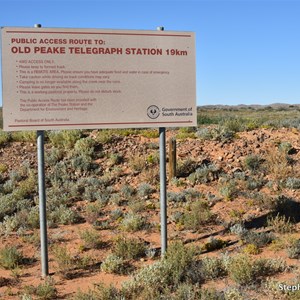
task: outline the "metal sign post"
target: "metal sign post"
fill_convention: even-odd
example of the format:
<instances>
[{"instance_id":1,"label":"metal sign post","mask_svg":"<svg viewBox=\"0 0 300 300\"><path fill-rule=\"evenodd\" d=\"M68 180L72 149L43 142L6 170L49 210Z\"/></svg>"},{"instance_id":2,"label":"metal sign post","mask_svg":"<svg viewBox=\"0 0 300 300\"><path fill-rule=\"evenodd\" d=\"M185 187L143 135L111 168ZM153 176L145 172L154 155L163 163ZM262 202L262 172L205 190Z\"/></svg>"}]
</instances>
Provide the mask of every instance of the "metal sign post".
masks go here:
<instances>
[{"instance_id":1,"label":"metal sign post","mask_svg":"<svg viewBox=\"0 0 300 300\"><path fill-rule=\"evenodd\" d=\"M160 152L160 203L161 225L161 252L162 256L164 255L167 249L167 214L166 193L166 137L165 132L166 134L166 129L164 128L159 128Z\"/></svg>"},{"instance_id":2,"label":"metal sign post","mask_svg":"<svg viewBox=\"0 0 300 300\"><path fill-rule=\"evenodd\" d=\"M41 253L42 277L45 277L49 275L48 258L48 249L47 228L46 205L45 179L44 155L44 131L40 130L37 133L37 144L38 166L38 175L39 197L40 231ZM40 23L33 26L39 28L41 27Z\"/></svg>"},{"instance_id":3,"label":"metal sign post","mask_svg":"<svg viewBox=\"0 0 300 300\"><path fill-rule=\"evenodd\" d=\"M48 260L48 248L47 229L46 206L45 178L44 165L44 131L37 131L37 140L38 162L38 174L39 196L39 202L40 224L40 231L41 253L42 277L45 277L49 275Z\"/></svg>"},{"instance_id":4,"label":"metal sign post","mask_svg":"<svg viewBox=\"0 0 300 300\"><path fill-rule=\"evenodd\" d=\"M160 127L159 130L159 137L160 143L159 147L160 151L160 203L161 225L161 253L162 257L163 257L167 249L167 214L166 191L166 128L164 127ZM164 27L158 27L157 30L162 31L164 31Z\"/></svg>"}]
</instances>

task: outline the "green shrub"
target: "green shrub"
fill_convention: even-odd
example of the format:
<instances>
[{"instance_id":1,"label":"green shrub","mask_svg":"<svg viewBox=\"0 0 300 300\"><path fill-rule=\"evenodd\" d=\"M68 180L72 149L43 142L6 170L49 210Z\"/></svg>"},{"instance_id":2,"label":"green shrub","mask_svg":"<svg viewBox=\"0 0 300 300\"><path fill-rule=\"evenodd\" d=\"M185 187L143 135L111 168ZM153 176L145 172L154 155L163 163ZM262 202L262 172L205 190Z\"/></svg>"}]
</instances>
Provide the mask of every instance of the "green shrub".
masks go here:
<instances>
[{"instance_id":1,"label":"green shrub","mask_svg":"<svg viewBox=\"0 0 300 300\"><path fill-rule=\"evenodd\" d=\"M128 198L134 195L135 193L135 189L130 185L128 184L126 184L122 186L120 190L121 193L123 197Z\"/></svg>"},{"instance_id":2,"label":"green shrub","mask_svg":"<svg viewBox=\"0 0 300 300\"><path fill-rule=\"evenodd\" d=\"M212 221L213 216L211 212L207 202L199 201L195 201L197 202L192 203L190 207L190 211L185 212L183 218L184 227L187 229L196 230L201 230L202 226L207 223Z\"/></svg>"},{"instance_id":3,"label":"green shrub","mask_svg":"<svg viewBox=\"0 0 300 300\"><path fill-rule=\"evenodd\" d=\"M294 224L291 223L290 218L287 218L285 215L281 216L278 213L276 216L268 219L267 221L267 225L271 227L274 232L283 234L287 233L290 233L294 231Z\"/></svg>"},{"instance_id":4,"label":"green shrub","mask_svg":"<svg viewBox=\"0 0 300 300\"><path fill-rule=\"evenodd\" d=\"M143 137L150 138L158 138L159 136L159 131L156 129L145 129L140 132L140 133Z\"/></svg>"},{"instance_id":5,"label":"green shrub","mask_svg":"<svg viewBox=\"0 0 300 300\"><path fill-rule=\"evenodd\" d=\"M92 159L90 156L84 154L80 154L80 155L73 157L70 162L71 163L71 167L76 171L82 173L87 172L93 170L95 165L93 164Z\"/></svg>"},{"instance_id":6,"label":"green shrub","mask_svg":"<svg viewBox=\"0 0 300 300\"><path fill-rule=\"evenodd\" d=\"M226 275L227 273L223 260L219 258L215 257L206 257L201 260L201 271L203 279L206 280L214 279L222 277Z\"/></svg>"},{"instance_id":7,"label":"green shrub","mask_svg":"<svg viewBox=\"0 0 300 300\"><path fill-rule=\"evenodd\" d=\"M286 180L285 184L286 188L291 189L300 189L300 179L298 178L288 177Z\"/></svg>"},{"instance_id":8,"label":"green shrub","mask_svg":"<svg viewBox=\"0 0 300 300\"><path fill-rule=\"evenodd\" d=\"M252 172L257 172L261 167L262 162L262 158L258 155L257 155L252 154L245 157L244 163L245 169L250 170Z\"/></svg>"},{"instance_id":9,"label":"green shrub","mask_svg":"<svg viewBox=\"0 0 300 300\"><path fill-rule=\"evenodd\" d=\"M82 134L83 133L79 130L61 130L57 131L52 131L48 132L48 137L52 145L58 148L63 148L67 150L72 149L77 141L81 138Z\"/></svg>"},{"instance_id":10,"label":"green shrub","mask_svg":"<svg viewBox=\"0 0 300 300\"><path fill-rule=\"evenodd\" d=\"M193 248L187 248L180 242L175 242L170 244L167 252L163 259L163 260L147 266L141 269L135 274L132 279L124 283L122 288L125 299L137 299L142 296L140 299L144 299L145 295L149 296L150 295L155 297L151 299L155 299L167 289L174 289L180 285L185 279L188 280L189 275L192 275L194 270L191 269L195 253Z\"/></svg>"},{"instance_id":11,"label":"green shrub","mask_svg":"<svg viewBox=\"0 0 300 300\"><path fill-rule=\"evenodd\" d=\"M147 197L151 195L154 191L154 190L151 186L150 184L146 183L142 183L138 186L137 191L138 195L141 197Z\"/></svg>"},{"instance_id":12,"label":"green shrub","mask_svg":"<svg viewBox=\"0 0 300 300\"><path fill-rule=\"evenodd\" d=\"M185 202L186 200L186 196L184 192L168 192L167 194L167 198L168 202L173 202L178 203Z\"/></svg>"},{"instance_id":13,"label":"green shrub","mask_svg":"<svg viewBox=\"0 0 300 300\"><path fill-rule=\"evenodd\" d=\"M241 238L244 243L252 244L260 248L270 243L274 240L274 236L272 233L266 232L261 232L247 231Z\"/></svg>"},{"instance_id":14,"label":"green shrub","mask_svg":"<svg viewBox=\"0 0 300 300\"><path fill-rule=\"evenodd\" d=\"M122 236L118 236L115 240L113 244L113 254L123 259L137 259L144 256L145 254L146 248L144 242L139 240L135 238L127 238Z\"/></svg>"},{"instance_id":15,"label":"green shrub","mask_svg":"<svg viewBox=\"0 0 300 300\"><path fill-rule=\"evenodd\" d=\"M23 262L24 258L22 253L14 246L9 246L0 250L0 265L2 268L11 270L19 266Z\"/></svg>"},{"instance_id":16,"label":"green shrub","mask_svg":"<svg viewBox=\"0 0 300 300\"><path fill-rule=\"evenodd\" d=\"M139 215L134 213L130 213L126 214L120 224L119 228L124 231L131 232L135 232L146 228L148 224L145 217Z\"/></svg>"},{"instance_id":17,"label":"green shrub","mask_svg":"<svg viewBox=\"0 0 300 300\"><path fill-rule=\"evenodd\" d=\"M0 130L0 146L3 146L7 144L11 139L11 134L7 132L3 132L5 131Z\"/></svg>"},{"instance_id":18,"label":"green shrub","mask_svg":"<svg viewBox=\"0 0 300 300\"><path fill-rule=\"evenodd\" d=\"M210 165L204 165L196 169L196 170L194 173L190 174L188 178L189 180L192 184L196 184L207 183L215 180L218 178L219 168L213 164L208 164Z\"/></svg>"},{"instance_id":19,"label":"green shrub","mask_svg":"<svg viewBox=\"0 0 300 300\"><path fill-rule=\"evenodd\" d=\"M86 137L88 138L82 138L77 140L74 146L74 154L77 155L81 155L92 156L94 152L94 147L96 146L96 142L90 137Z\"/></svg>"},{"instance_id":20,"label":"green shrub","mask_svg":"<svg viewBox=\"0 0 300 300\"><path fill-rule=\"evenodd\" d=\"M248 285L253 284L256 280L256 276L255 271L253 267L253 264L247 255L244 255L240 254L235 256L231 258L229 266L227 268L228 273L231 279L234 280L237 284L242 285Z\"/></svg>"},{"instance_id":21,"label":"green shrub","mask_svg":"<svg viewBox=\"0 0 300 300\"><path fill-rule=\"evenodd\" d=\"M191 173L195 172L196 168L197 168L197 164L193 159L189 158L185 159L187 160L178 160L177 167L176 171L177 177L188 177Z\"/></svg>"},{"instance_id":22,"label":"green shrub","mask_svg":"<svg viewBox=\"0 0 300 300\"><path fill-rule=\"evenodd\" d=\"M70 208L62 204L58 207L57 207L47 215L50 217L48 217L49 223L56 224L61 224L65 225L70 224L76 224L80 219L80 217L78 213Z\"/></svg>"},{"instance_id":23,"label":"green shrub","mask_svg":"<svg viewBox=\"0 0 300 300\"><path fill-rule=\"evenodd\" d=\"M114 140L114 132L111 130L103 129L105 130L98 130L96 137L96 141L102 144L112 143Z\"/></svg>"},{"instance_id":24,"label":"green shrub","mask_svg":"<svg viewBox=\"0 0 300 300\"><path fill-rule=\"evenodd\" d=\"M46 300L57 299L58 292L56 288L53 280L49 277L47 278L46 278L45 282L42 283L38 285L35 289L35 293L34 293L38 298L39 299Z\"/></svg>"},{"instance_id":25,"label":"green shrub","mask_svg":"<svg viewBox=\"0 0 300 300\"><path fill-rule=\"evenodd\" d=\"M13 141L22 142L35 142L37 138L36 131L16 131L11 134L11 137Z\"/></svg>"},{"instance_id":26,"label":"green shrub","mask_svg":"<svg viewBox=\"0 0 300 300\"><path fill-rule=\"evenodd\" d=\"M72 256L69 252L66 247L62 246L55 245L52 249L53 254L55 262L57 263L57 269L59 274L64 278L68 278L69 276L70 271L74 269L75 267L75 262Z\"/></svg>"},{"instance_id":27,"label":"green shrub","mask_svg":"<svg viewBox=\"0 0 300 300\"><path fill-rule=\"evenodd\" d=\"M237 284L242 285L248 285L253 284L257 282L266 276L270 276L276 274L276 273L285 271L287 267L285 262L281 259L269 259L261 258L252 261L247 255L243 254L238 255L230 258L229 262L226 266L229 275Z\"/></svg>"},{"instance_id":28,"label":"green shrub","mask_svg":"<svg viewBox=\"0 0 300 300\"><path fill-rule=\"evenodd\" d=\"M85 230L79 232L79 235L84 244L84 247L87 249L96 249L100 248L103 244L103 242L101 241L99 233L95 230Z\"/></svg>"},{"instance_id":29,"label":"green shrub","mask_svg":"<svg viewBox=\"0 0 300 300\"><path fill-rule=\"evenodd\" d=\"M219 192L224 198L226 201L230 201L234 199L234 198L237 194L237 192L238 192L236 183L234 180L231 180L223 182L220 183Z\"/></svg>"},{"instance_id":30,"label":"green shrub","mask_svg":"<svg viewBox=\"0 0 300 300\"><path fill-rule=\"evenodd\" d=\"M107 273L124 274L126 273L126 265L124 259L115 255L116 254L111 254L106 257L106 259L102 262L101 267L101 271L103 271Z\"/></svg>"},{"instance_id":31,"label":"green shrub","mask_svg":"<svg viewBox=\"0 0 300 300\"><path fill-rule=\"evenodd\" d=\"M300 239L295 239L297 240L292 240L286 250L287 250L287 254L289 258L293 259L297 259L300 258Z\"/></svg>"}]
</instances>

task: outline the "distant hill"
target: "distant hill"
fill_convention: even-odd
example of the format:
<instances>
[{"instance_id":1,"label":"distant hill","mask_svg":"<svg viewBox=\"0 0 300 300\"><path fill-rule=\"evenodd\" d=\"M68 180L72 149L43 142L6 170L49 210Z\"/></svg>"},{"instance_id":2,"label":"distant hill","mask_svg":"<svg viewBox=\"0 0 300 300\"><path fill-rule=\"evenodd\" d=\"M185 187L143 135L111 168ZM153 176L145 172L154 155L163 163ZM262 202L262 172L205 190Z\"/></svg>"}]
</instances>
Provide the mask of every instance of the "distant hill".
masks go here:
<instances>
[{"instance_id":1,"label":"distant hill","mask_svg":"<svg viewBox=\"0 0 300 300\"><path fill-rule=\"evenodd\" d=\"M249 109L261 110L270 109L276 109L274 110L282 109L286 110L291 109L300 108L300 104L296 104L276 103L272 103L274 104L263 105L257 104L247 105L243 104L235 105L221 105L223 104L215 105L208 105L198 106L198 109L213 110L222 110L222 109L226 110L230 110Z\"/></svg>"}]
</instances>

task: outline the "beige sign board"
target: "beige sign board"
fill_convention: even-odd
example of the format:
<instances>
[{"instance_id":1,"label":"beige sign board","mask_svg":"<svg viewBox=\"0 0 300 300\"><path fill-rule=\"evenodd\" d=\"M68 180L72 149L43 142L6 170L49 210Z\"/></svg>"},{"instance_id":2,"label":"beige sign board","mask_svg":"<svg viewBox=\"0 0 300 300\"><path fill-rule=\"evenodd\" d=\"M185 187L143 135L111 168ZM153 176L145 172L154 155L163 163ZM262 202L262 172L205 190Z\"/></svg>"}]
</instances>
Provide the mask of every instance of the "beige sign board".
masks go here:
<instances>
[{"instance_id":1,"label":"beige sign board","mask_svg":"<svg viewBox=\"0 0 300 300\"><path fill-rule=\"evenodd\" d=\"M4 130L10 131L23 130L118 128L175 127L196 126L195 36L193 32L108 30L88 29L29 28L4 27L1 31L2 35L2 73Z\"/></svg>"}]
</instances>

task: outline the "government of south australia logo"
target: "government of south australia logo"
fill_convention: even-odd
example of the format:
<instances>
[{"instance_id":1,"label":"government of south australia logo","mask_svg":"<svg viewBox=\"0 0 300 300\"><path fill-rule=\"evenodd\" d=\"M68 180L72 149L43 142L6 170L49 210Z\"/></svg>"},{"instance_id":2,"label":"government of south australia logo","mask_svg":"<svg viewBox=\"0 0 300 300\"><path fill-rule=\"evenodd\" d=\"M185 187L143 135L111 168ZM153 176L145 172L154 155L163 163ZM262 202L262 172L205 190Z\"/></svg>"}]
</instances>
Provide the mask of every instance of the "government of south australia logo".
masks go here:
<instances>
[{"instance_id":1,"label":"government of south australia logo","mask_svg":"<svg viewBox=\"0 0 300 300\"><path fill-rule=\"evenodd\" d=\"M159 108L155 105L152 105L148 107L147 110L147 114L149 118L154 119L158 118L160 114L160 112Z\"/></svg>"}]
</instances>

